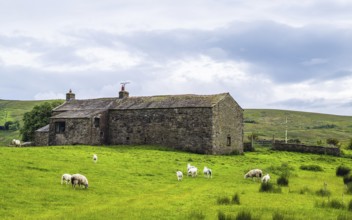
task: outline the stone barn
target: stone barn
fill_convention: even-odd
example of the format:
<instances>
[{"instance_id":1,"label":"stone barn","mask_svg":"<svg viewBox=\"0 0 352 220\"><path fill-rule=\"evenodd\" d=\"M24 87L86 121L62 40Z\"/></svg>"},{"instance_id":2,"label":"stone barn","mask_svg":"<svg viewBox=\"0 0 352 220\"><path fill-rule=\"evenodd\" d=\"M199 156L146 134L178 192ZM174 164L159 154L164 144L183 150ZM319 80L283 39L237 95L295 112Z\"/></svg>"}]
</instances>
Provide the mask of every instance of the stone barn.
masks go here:
<instances>
[{"instance_id":1,"label":"stone barn","mask_svg":"<svg viewBox=\"0 0 352 220\"><path fill-rule=\"evenodd\" d=\"M175 149L204 154L227 154L243 152L243 110L229 93L209 95L170 95L160 96L130 97L123 85L118 97L81 100L75 99L75 95L71 90L66 95L66 102L54 109L50 120L50 124L36 131L36 145L73 145L77 144L90 145L161 145Z\"/></svg>"}]
</instances>

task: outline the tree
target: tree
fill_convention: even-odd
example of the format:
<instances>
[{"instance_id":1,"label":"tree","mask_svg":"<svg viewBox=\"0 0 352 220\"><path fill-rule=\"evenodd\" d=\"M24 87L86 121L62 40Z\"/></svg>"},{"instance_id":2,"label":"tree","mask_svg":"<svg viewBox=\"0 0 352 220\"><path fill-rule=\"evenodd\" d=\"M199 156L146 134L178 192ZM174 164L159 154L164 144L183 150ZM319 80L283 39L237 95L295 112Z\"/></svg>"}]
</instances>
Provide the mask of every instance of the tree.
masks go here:
<instances>
[{"instance_id":1,"label":"tree","mask_svg":"<svg viewBox=\"0 0 352 220\"><path fill-rule=\"evenodd\" d=\"M50 102L46 102L42 104L38 105L35 106L30 112L26 112L23 117L23 126L20 130L20 132L22 136L22 140L25 141L34 141L35 131L38 129L48 124L52 113L52 109L56 107L61 104L62 104L63 101L59 100L56 101Z\"/></svg>"},{"instance_id":2,"label":"tree","mask_svg":"<svg viewBox=\"0 0 352 220\"><path fill-rule=\"evenodd\" d=\"M16 122L10 121L6 121L8 122L5 122L4 126L5 130L14 130L12 131L18 130L20 126L19 121L14 121Z\"/></svg>"},{"instance_id":3,"label":"tree","mask_svg":"<svg viewBox=\"0 0 352 220\"><path fill-rule=\"evenodd\" d=\"M339 144L339 140L335 138L328 138L326 141L326 143L334 146L338 146Z\"/></svg>"}]
</instances>

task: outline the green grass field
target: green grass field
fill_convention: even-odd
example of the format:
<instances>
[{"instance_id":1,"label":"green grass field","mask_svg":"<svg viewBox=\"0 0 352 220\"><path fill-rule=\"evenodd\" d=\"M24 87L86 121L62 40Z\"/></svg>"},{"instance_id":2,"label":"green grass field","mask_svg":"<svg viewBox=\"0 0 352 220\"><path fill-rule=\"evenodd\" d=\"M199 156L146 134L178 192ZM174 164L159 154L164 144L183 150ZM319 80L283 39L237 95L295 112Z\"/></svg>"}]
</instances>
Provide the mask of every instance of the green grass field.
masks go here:
<instances>
[{"instance_id":1,"label":"green grass field","mask_svg":"<svg viewBox=\"0 0 352 220\"><path fill-rule=\"evenodd\" d=\"M218 219L219 213L232 220L241 212L249 212L253 219L273 219L273 215L281 217L275 219L352 219L352 212L347 210L348 203L352 200L352 195L347 194L341 177L335 176L336 168L341 164L352 168L352 159L320 155L270 151L265 148L257 148L257 152L249 152L244 155L224 156L202 155L170 151L153 146L116 146L112 147L82 146L56 146L54 147L36 147L20 148L0 147L0 169L1 175L0 186L0 219ZM288 187L281 187L281 193L259 192L260 183L242 177L251 168L260 168L271 175L271 182L276 188L277 170L283 163L289 165L292 169ZM89 179L89 189L74 189L69 185L61 185L60 178L63 173L81 173ZM188 162L197 167L201 171L205 165L213 170L213 179L207 179L201 173L195 178L184 176L183 181L177 181L175 171L180 170L185 173ZM299 169L300 165L318 165L324 169L320 172L316 172ZM338 209L321 206L329 201L337 201L344 204L345 208ZM231 199L237 192L241 204L219 204L225 198ZM332 194L328 197L319 196L315 193L324 188L324 181L327 185L326 189ZM95 153L99 156L98 162L94 163L91 156Z\"/></svg>"}]
</instances>

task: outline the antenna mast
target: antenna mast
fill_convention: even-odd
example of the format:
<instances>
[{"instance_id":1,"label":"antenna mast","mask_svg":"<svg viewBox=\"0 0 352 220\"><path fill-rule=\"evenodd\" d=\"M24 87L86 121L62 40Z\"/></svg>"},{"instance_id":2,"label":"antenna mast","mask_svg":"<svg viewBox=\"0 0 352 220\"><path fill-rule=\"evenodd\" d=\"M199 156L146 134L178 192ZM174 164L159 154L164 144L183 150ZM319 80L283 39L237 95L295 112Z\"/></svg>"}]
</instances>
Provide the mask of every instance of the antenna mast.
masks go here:
<instances>
[{"instance_id":1,"label":"antenna mast","mask_svg":"<svg viewBox=\"0 0 352 220\"><path fill-rule=\"evenodd\" d=\"M285 137L285 143L287 144L288 139L287 141L288 138L287 137L288 132L287 129L288 126L287 125L287 115L286 118L286 124Z\"/></svg>"},{"instance_id":2,"label":"antenna mast","mask_svg":"<svg viewBox=\"0 0 352 220\"><path fill-rule=\"evenodd\" d=\"M119 84L123 85L121 87L121 91L125 91L125 85L131 83L127 81L126 82L122 82Z\"/></svg>"}]
</instances>

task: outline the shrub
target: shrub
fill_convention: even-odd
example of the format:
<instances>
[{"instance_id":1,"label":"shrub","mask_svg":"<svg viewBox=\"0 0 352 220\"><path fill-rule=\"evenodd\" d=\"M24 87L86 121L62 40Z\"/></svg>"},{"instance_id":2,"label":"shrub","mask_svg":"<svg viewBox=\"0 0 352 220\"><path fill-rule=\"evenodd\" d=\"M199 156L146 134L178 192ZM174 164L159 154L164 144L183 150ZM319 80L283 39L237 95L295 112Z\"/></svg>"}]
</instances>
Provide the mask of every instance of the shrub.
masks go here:
<instances>
[{"instance_id":1,"label":"shrub","mask_svg":"<svg viewBox=\"0 0 352 220\"><path fill-rule=\"evenodd\" d=\"M285 219L284 215L278 212L275 212L273 215L272 219L275 220L284 220Z\"/></svg>"},{"instance_id":2,"label":"shrub","mask_svg":"<svg viewBox=\"0 0 352 220\"><path fill-rule=\"evenodd\" d=\"M226 215L221 211L219 211L218 214L218 220L234 220L235 219L234 216L230 215Z\"/></svg>"},{"instance_id":3,"label":"shrub","mask_svg":"<svg viewBox=\"0 0 352 220\"><path fill-rule=\"evenodd\" d=\"M316 194L319 196L325 197L325 196L329 197L331 194L331 192L329 190L325 189L321 189L317 191L316 190Z\"/></svg>"},{"instance_id":4,"label":"shrub","mask_svg":"<svg viewBox=\"0 0 352 220\"><path fill-rule=\"evenodd\" d=\"M345 176L349 174L350 172L350 168L346 167L342 165L341 164L338 168L337 166L336 172L336 176Z\"/></svg>"},{"instance_id":5,"label":"shrub","mask_svg":"<svg viewBox=\"0 0 352 220\"><path fill-rule=\"evenodd\" d=\"M339 140L335 138L328 138L327 140L326 138L326 143L334 146L338 146L339 144Z\"/></svg>"},{"instance_id":6,"label":"shrub","mask_svg":"<svg viewBox=\"0 0 352 220\"><path fill-rule=\"evenodd\" d=\"M235 204L240 205L240 199L238 193L236 193L232 198L232 203Z\"/></svg>"},{"instance_id":7,"label":"shrub","mask_svg":"<svg viewBox=\"0 0 352 220\"><path fill-rule=\"evenodd\" d=\"M272 183L268 182L269 183L261 183L261 185L259 191L262 192L280 193L282 192L280 187L275 187Z\"/></svg>"},{"instance_id":8,"label":"shrub","mask_svg":"<svg viewBox=\"0 0 352 220\"><path fill-rule=\"evenodd\" d=\"M258 191L263 192L269 192L273 191L273 183L272 185L269 181L268 183L261 183L260 190Z\"/></svg>"},{"instance_id":9,"label":"shrub","mask_svg":"<svg viewBox=\"0 0 352 220\"><path fill-rule=\"evenodd\" d=\"M347 184L352 183L352 176L351 175L347 175L345 176L344 176L343 180L344 184L349 185Z\"/></svg>"},{"instance_id":10,"label":"shrub","mask_svg":"<svg viewBox=\"0 0 352 220\"><path fill-rule=\"evenodd\" d=\"M277 180L277 184L281 186L288 186L289 182L288 178L285 176L280 176Z\"/></svg>"},{"instance_id":11,"label":"shrub","mask_svg":"<svg viewBox=\"0 0 352 220\"><path fill-rule=\"evenodd\" d=\"M345 206L343 202L336 199L332 199L332 200L328 202L328 207L330 207L336 209L344 209L345 207Z\"/></svg>"},{"instance_id":12,"label":"shrub","mask_svg":"<svg viewBox=\"0 0 352 220\"><path fill-rule=\"evenodd\" d=\"M316 172L323 171L323 168L318 165L301 165L300 168L302 170L307 170Z\"/></svg>"},{"instance_id":13,"label":"shrub","mask_svg":"<svg viewBox=\"0 0 352 220\"><path fill-rule=\"evenodd\" d=\"M350 200L348 206L348 211L352 211L352 200Z\"/></svg>"},{"instance_id":14,"label":"shrub","mask_svg":"<svg viewBox=\"0 0 352 220\"><path fill-rule=\"evenodd\" d=\"M236 220L251 220L252 218L251 213L246 211L242 211L238 213L236 217Z\"/></svg>"},{"instance_id":15,"label":"shrub","mask_svg":"<svg viewBox=\"0 0 352 220\"><path fill-rule=\"evenodd\" d=\"M348 183L347 186L347 193L350 194L352 193L352 183Z\"/></svg>"},{"instance_id":16,"label":"shrub","mask_svg":"<svg viewBox=\"0 0 352 220\"><path fill-rule=\"evenodd\" d=\"M221 205L225 205L230 204L230 199L227 197L218 197L217 200L217 204Z\"/></svg>"},{"instance_id":17,"label":"shrub","mask_svg":"<svg viewBox=\"0 0 352 220\"><path fill-rule=\"evenodd\" d=\"M201 220L205 219L205 216L203 212L199 210L194 210L190 212L188 220L189 219L194 219Z\"/></svg>"},{"instance_id":18,"label":"shrub","mask_svg":"<svg viewBox=\"0 0 352 220\"><path fill-rule=\"evenodd\" d=\"M222 211L218 211L218 220L226 220L226 216Z\"/></svg>"}]
</instances>

